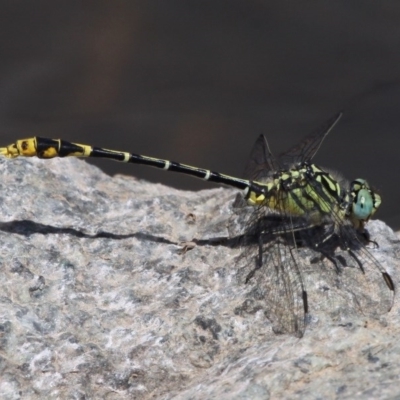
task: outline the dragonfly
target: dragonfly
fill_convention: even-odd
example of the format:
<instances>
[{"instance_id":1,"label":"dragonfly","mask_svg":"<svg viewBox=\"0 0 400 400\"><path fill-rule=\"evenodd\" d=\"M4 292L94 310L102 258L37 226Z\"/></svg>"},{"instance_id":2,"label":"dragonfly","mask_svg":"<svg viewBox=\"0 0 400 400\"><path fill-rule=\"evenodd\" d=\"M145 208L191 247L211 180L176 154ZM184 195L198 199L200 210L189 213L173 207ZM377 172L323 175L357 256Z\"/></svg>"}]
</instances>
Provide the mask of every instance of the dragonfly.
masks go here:
<instances>
[{"instance_id":1,"label":"dragonfly","mask_svg":"<svg viewBox=\"0 0 400 400\"><path fill-rule=\"evenodd\" d=\"M364 314L374 315L389 312L393 304L395 287L391 276L366 247L370 242L365 225L381 205L381 196L371 189L367 181L359 178L349 182L331 172L311 163L326 137L341 118L343 113L339 113L292 148L276 157L271 152L266 139L262 134L255 143L244 173L249 179L261 185L269 183L273 188L272 193L267 202L258 202L257 193L250 199L250 203L256 206L247 223L247 228L242 240L244 249L239 259L244 266L239 272L246 283L256 278L258 290L254 291L254 298L265 298L268 305L267 317L274 322L274 329L277 333L289 332L301 337L304 333L307 316L309 312L308 297L303 275L304 256L313 258L317 255L330 261L336 273L353 293L354 301ZM358 292L357 281L343 267L352 265L358 269L368 289L366 293Z\"/></svg>"},{"instance_id":2,"label":"dragonfly","mask_svg":"<svg viewBox=\"0 0 400 400\"><path fill-rule=\"evenodd\" d=\"M246 179L230 176L222 173L177 162L128 152L112 150L63 140L38 137L18 140L9 146L0 148L0 155L8 158L25 157L36 157L44 159L66 156L104 158L122 162L146 165L169 171L181 173L242 190L244 199L253 209L241 236L242 252L238 258L239 274L244 276L245 283L257 282L258 296L267 302L267 316L273 323L275 332L287 332L299 337L303 336L309 311L308 296L301 267L304 248L330 261L338 275L344 275L343 263L354 263L361 273L361 278L367 279L371 294L375 292L374 307L381 313L391 311L394 295L394 284L388 272L367 249L369 241L365 225L375 213L381 203L380 195L372 190L365 179L356 179L349 183L313 163L312 160L326 137L341 118L342 113L338 113L317 130L289 150L276 157L272 153L264 135L260 135L254 146L245 170ZM362 310L369 313L371 304L360 296L356 300ZM337 248L345 255L340 257L336 255Z\"/></svg>"}]
</instances>

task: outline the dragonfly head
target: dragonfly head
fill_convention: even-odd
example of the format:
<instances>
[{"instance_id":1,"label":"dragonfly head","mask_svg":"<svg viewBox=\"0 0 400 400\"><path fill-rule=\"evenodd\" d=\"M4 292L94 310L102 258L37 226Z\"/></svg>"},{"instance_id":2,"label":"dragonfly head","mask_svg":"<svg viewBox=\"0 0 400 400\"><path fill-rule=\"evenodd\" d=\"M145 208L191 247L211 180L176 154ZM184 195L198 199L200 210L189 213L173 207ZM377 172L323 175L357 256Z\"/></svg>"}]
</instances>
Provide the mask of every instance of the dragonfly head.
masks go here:
<instances>
[{"instance_id":1,"label":"dragonfly head","mask_svg":"<svg viewBox=\"0 0 400 400\"><path fill-rule=\"evenodd\" d=\"M381 203L381 197L370 188L366 180L362 179L356 179L351 183L350 192L352 201L351 210L351 218L354 224L357 228L363 226L365 222L367 222L376 211Z\"/></svg>"}]
</instances>

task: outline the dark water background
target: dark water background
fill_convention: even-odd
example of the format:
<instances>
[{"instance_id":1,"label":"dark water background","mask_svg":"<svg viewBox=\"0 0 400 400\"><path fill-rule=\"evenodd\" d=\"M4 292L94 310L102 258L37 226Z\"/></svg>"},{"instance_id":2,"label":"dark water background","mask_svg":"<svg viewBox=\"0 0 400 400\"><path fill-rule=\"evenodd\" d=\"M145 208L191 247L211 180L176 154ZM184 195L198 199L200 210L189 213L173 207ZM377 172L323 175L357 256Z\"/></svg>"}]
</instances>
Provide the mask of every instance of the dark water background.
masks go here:
<instances>
[{"instance_id":1,"label":"dark water background","mask_svg":"<svg viewBox=\"0 0 400 400\"><path fill-rule=\"evenodd\" d=\"M1 145L29 136L47 136L166 158L235 175L241 174L254 141L261 132L265 134L276 153L285 150L341 109L345 110L344 118L327 139L315 160L319 164L341 172L350 179L358 177L367 178L382 195L383 203L377 217L386 221L394 228L400 228L399 198L400 94L400 2L336 0L332 1L258 1L254 0L170 1L0 1L0 93ZM123 173L187 189L198 189L214 186L194 179L143 167L100 161L98 165L110 174Z\"/></svg>"}]
</instances>

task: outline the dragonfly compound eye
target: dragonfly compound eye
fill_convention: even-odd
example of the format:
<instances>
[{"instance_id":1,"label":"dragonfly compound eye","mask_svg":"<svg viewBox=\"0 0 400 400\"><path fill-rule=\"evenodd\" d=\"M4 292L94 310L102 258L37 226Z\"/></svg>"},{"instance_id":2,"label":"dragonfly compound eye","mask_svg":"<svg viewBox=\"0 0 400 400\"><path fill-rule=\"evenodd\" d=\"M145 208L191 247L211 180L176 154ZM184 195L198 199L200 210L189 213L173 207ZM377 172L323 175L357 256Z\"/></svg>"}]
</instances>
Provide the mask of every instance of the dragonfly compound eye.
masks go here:
<instances>
[{"instance_id":1,"label":"dragonfly compound eye","mask_svg":"<svg viewBox=\"0 0 400 400\"><path fill-rule=\"evenodd\" d=\"M363 220L367 221L376 211L380 204L380 196L372 191L369 186L367 182L363 179L357 179L352 182L351 187L351 194L353 199L352 208L352 213L354 218L359 220Z\"/></svg>"}]
</instances>

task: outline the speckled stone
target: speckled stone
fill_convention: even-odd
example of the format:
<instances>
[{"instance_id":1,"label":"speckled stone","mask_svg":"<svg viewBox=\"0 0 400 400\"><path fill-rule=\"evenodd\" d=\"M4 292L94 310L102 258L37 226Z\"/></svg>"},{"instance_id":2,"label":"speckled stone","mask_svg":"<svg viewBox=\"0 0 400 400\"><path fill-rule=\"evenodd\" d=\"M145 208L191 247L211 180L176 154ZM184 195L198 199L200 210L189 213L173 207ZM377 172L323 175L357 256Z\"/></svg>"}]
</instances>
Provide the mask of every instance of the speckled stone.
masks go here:
<instances>
[{"instance_id":1,"label":"speckled stone","mask_svg":"<svg viewBox=\"0 0 400 400\"><path fill-rule=\"evenodd\" d=\"M161 399L384 398L400 396L398 377L400 373L399 306L397 296L391 312L376 317L367 315L351 304L351 291L363 287L362 274L355 274L353 287L344 285L336 288L331 267L308 266L304 273L310 300L310 314L304 337L300 339L287 334L275 335L262 307L239 313L257 283L241 284L235 263L241 248L215 243L190 244L195 239L223 238L229 236L235 191L226 189L186 192L124 176L109 177L96 168L78 159L17 159L0 161L0 193L2 216L0 222L0 278L3 286L0 295L0 399L154 399ZM383 222L375 221L367 226L373 239L379 243L379 248L370 250L389 271L398 288L400 277L398 268L399 240Z\"/></svg>"}]
</instances>

